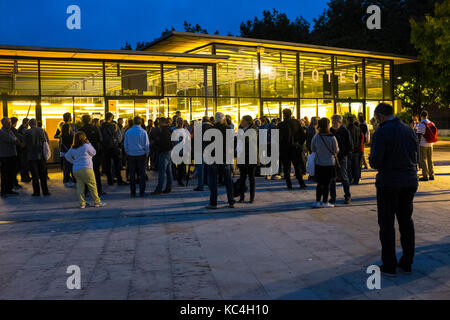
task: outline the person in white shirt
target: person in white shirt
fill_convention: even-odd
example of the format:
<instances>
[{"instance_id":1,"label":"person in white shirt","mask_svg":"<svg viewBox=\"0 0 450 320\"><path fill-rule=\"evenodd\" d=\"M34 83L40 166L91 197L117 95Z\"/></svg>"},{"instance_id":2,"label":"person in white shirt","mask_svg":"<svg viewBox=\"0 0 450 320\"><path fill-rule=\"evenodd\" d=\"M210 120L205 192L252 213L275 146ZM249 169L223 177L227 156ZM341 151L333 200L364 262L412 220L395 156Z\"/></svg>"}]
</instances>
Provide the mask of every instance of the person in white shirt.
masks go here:
<instances>
[{"instance_id":1,"label":"person in white shirt","mask_svg":"<svg viewBox=\"0 0 450 320\"><path fill-rule=\"evenodd\" d=\"M130 187L131 197L136 197L136 172L139 176L140 194L141 198L145 196L146 180L146 161L150 151L149 139L146 131L141 127L142 119L138 116L136 116L133 121L134 125L126 131L124 141L124 148L125 152L128 156L128 161L130 181Z\"/></svg>"},{"instance_id":2,"label":"person in white shirt","mask_svg":"<svg viewBox=\"0 0 450 320\"><path fill-rule=\"evenodd\" d=\"M428 118L428 111L423 110L420 115L421 120L416 126L416 131L420 138L419 145L419 157L420 165L422 169L422 177L418 180L423 181L434 180L433 152L433 147L434 143L430 143L426 141L425 134L428 126L431 122Z\"/></svg>"},{"instance_id":3,"label":"person in white shirt","mask_svg":"<svg viewBox=\"0 0 450 320\"><path fill-rule=\"evenodd\" d=\"M72 170L77 182L77 193L80 203L80 208L83 209L86 207L85 194L85 188L88 187L91 196L95 203L95 207L102 207L106 205L106 203L102 202L98 195L94 171L92 157L96 155L96 151L92 145L88 141L84 132L80 131L75 134L73 146L65 154L65 159L73 165Z\"/></svg>"}]
</instances>

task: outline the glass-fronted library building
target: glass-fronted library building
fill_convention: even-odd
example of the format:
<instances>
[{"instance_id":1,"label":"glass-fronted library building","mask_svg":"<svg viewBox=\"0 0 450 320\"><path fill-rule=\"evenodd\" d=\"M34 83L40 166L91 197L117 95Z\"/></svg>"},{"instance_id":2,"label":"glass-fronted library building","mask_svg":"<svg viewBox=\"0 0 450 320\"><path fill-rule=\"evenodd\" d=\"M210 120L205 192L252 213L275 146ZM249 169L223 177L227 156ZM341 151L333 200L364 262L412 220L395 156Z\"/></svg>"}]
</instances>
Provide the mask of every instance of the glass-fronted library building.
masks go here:
<instances>
[{"instance_id":1,"label":"glass-fronted library building","mask_svg":"<svg viewBox=\"0 0 450 320\"><path fill-rule=\"evenodd\" d=\"M356 114L362 111L369 120L377 103L384 101L394 104L393 89L394 65L415 62L415 58L372 52L263 40L188 33L174 31L153 43L144 51L74 49L6 46L0 46L0 117L37 118L52 137L64 113L71 112L76 121L84 114L90 114L95 118L103 118L106 111L114 113L116 118L130 118L138 114L147 120L162 116L172 116L179 110L187 120L196 120L205 115L212 116L217 110L229 114L236 123L243 115L279 117L283 108L290 108L296 118L317 116L330 117L335 113L343 114L349 112Z\"/></svg>"}]
</instances>

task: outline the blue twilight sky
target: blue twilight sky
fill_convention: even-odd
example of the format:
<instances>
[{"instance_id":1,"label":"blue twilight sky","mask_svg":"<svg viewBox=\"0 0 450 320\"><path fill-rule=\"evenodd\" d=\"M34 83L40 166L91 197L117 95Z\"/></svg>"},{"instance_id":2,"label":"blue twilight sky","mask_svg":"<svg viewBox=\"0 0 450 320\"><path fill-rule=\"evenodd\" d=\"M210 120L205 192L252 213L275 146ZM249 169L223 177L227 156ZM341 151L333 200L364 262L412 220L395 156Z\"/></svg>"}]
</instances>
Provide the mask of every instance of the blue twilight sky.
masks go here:
<instances>
[{"instance_id":1,"label":"blue twilight sky","mask_svg":"<svg viewBox=\"0 0 450 320\"><path fill-rule=\"evenodd\" d=\"M254 0L250 1L238 0L85 0L0 0L0 44L36 46L48 46L76 48L119 49L128 40L134 48L137 41L150 41L159 36L164 29L172 26L179 31L184 31L183 24L185 20L194 25L198 23L212 34L218 29L221 35L227 35L229 31L234 35L238 35L240 23L256 16L261 17L263 10L274 8L281 12L285 12L291 20L300 15L310 22L322 12L326 7L327 0ZM78 5L81 9L81 30L67 30L66 21L69 16L66 11L69 5Z\"/></svg>"}]
</instances>

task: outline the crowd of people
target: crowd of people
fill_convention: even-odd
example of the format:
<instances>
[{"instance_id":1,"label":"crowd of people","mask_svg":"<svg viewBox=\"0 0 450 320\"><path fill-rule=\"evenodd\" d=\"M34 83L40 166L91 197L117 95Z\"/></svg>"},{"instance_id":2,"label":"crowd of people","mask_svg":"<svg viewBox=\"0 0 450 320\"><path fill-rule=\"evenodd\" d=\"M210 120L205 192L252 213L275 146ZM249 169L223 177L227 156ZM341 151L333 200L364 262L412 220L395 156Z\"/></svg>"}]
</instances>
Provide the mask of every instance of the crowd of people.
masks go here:
<instances>
[{"instance_id":1,"label":"crowd of people","mask_svg":"<svg viewBox=\"0 0 450 320\"><path fill-rule=\"evenodd\" d=\"M293 189L291 178L292 167L301 190L307 188L303 177L309 172L308 180L316 183L316 198L312 208L332 208L337 201L336 184L341 181L344 193L344 204L351 204L351 186L359 183L361 179L361 170L369 168L364 150L370 145L371 149L369 159L370 167L378 171L376 180L378 215L383 264L382 273L395 274L397 266L410 273L414 252L413 199L420 181L434 180L435 176L432 162L433 146L438 136L436 126L429 120L427 111L422 111L420 119L414 119L407 125L394 116L394 107L381 102L376 108L374 117L371 121L373 138L363 114L345 119L337 114L329 118L295 119L290 109L282 110L283 119L262 117L254 120L250 115L243 116L238 127L238 134L245 135L246 131L266 129L268 133L267 150L271 154L271 134L275 128L279 130L279 147L278 172L265 177L269 180L285 179L287 189ZM125 121L121 117L115 121L113 113L107 112L104 119L92 119L90 115L83 115L81 119L82 125L75 126L70 113L65 114L54 136L58 140L64 186L71 189L76 183L76 192L81 208L87 208L86 197L88 191L96 208L107 205L99 198L106 194L102 187L102 176L106 176L107 185L129 186L131 197L136 197L139 184L139 197L145 197L149 170L157 171L157 186L151 195L170 194L175 179L181 187L188 183L192 167L197 178L197 185L194 191L205 192L205 184L209 187L210 195L208 209L217 209L219 185L225 187L229 206L234 209L236 197L245 204L245 193L249 191L249 204L256 202L256 177L261 175L262 164L252 159L258 152L258 144L250 142L249 138L237 139L234 149L234 156L245 154L244 160L235 166L226 161L225 143L223 143L223 159L216 158L214 163L194 163L194 155L189 163L174 164L171 155L173 148L180 142L195 144L196 139L201 139L202 153L212 142L195 135L195 121L187 122L178 111L173 117L161 117L146 123L138 116ZM24 183L32 182L33 196L49 196L47 164L49 157L48 135L36 119L24 119L17 129L18 119L13 117L1 119L0 140L1 196L18 195L21 188L18 178ZM203 135L211 129L218 129L225 142L228 128L236 131L230 116L217 112L214 117L199 118ZM403 255L398 263L395 254L395 216L398 221L402 238ZM172 141L172 133L176 130L181 133L179 141ZM233 181L235 169L239 169L239 179ZM422 177L418 179L417 170L422 168Z\"/></svg>"},{"instance_id":2,"label":"crowd of people","mask_svg":"<svg viewBox=\"0 0 450 320\"><path fill-rule=\"evenodd\" d=\"M194 121L187 122L178 110L173 117L162 117L144 123L143 118L126 119L120 118L115 121L113 113L107 112L104 119L92 119L90 115L83 115L79 127L74 124L70 113L65 114L54 135L58 139L64 186L70 188L76 184L81 208L86 208L85 194L89 191L96 206L105 206L99 198L105 195L102 185L102 176L106 176L107 185L129 186L131 196L136 197L139 184L139 197L144 197L148 179L147 170L157 170L157 186L150 195L170 194L174 180L183 187L191 175L191 166L197 179L196 191L204 191L205 183L209 188L211 195L208 208L217 209L217 186L226 186L229 207L234 207L236 196L241 204L245 202L245 192L249 191L249 204L256 201L256 177L260 176L261 164L250 161L250 155L257 153L257 146L250 144L247 138L244 144L235 146L235 155L245 152L245 161L235 166L226 163L225 158L218 164L173 164L171 157L172 148L180 141L171 141L172 133L176 130L182 130L184 141L194 144ZM268 152L271 152L270 137L272 129L279 129L279 169L277 173L265 177L269 180L285 179L287 189L293 189L291 178L292 168L301 189L307 188L303 177L307 174L307 160L314 161L314 173L309 175L308 180L317 183L315 201L312 206L330 208L337 202L336 189L337 181L342 183L345 204L351 204L351 185L357 185L361 178L361 170L368 169L367 160L364 151L371 143L371 133L362 113L345 119L340 115L333 115L331 119L318 117L295 119L290 108L282 111L282 119L262 117L256 120L247 115L242 118L238 127L243 134L250 129L257 130L268 129ZM17 129L18 118L3 118L0 133L1 197L18 194L17 190L21 188L17 176L24 183L33 182L33 196L50 196L47 184L48 177L44 146L49 141L48 136L36 119L24 119ZM410 125L418 137L419 153L418 159L423 172L422 181L434 180L432 156L433 143L428 141L427 131L431 124L427 112L423 110L420 121ZM198 120L201 124L203 135L209 129L218 129L226 138L226 129L236 129L230 117L218 111L214 117L206 116ZM201 138L202 152L211 143ZM236 168L239 172L239 179L234 182L233 178ZM378 128L377 122L372 121L375 132Z\"/></svg>"}]
</instances>

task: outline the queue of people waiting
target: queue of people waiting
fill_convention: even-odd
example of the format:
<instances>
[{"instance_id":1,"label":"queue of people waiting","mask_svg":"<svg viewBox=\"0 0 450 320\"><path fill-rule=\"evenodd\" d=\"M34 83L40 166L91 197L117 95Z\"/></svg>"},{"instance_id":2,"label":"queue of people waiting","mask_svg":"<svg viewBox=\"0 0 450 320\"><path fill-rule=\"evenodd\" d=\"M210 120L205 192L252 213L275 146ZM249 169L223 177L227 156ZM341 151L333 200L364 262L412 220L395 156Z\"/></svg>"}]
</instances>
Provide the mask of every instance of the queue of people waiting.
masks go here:
<instances>
[{"instance_id":1,"label":"queue of people waiting","mask_svg":"<svg viewBox=\"0 0 450 320\"><path fill-rule=\"evenodd\" d=\"M59 142L64 187L76 186L81 209L87 207L85 198L88 189L96 207L106 206L99 198L107 194L103 190L101 177L106 175L107 185L129 186L131 197L137 197L137 184L139 184L139 196L144 198L148 179L147 170L158 170L158 183L151 195L168 194L172 192L172 183L176 180L179 186L184 186L191 173L191 166L184 164L175 165L171 159L171 151L178 141L173 142L171 138L173 130L182 129L185 141L194 142L194 121L189 122L181 117L179 110L172 118L161 117L146 124L140 117L125 120L120 118L115 122L113 113L106 113L104 120L92 119L89 114L81 117L82 126L75 126L70 113L65 114L54 135ZM284 109L283 119L275 118L271 120L264 116L257 120L246 114L241 120L238 128L244 133L248 130L267 129L270 153L270 134L272 129L279 129L279 169L277 173L265 178L276 180L285 178L287 189L293 189L291 178L292 166L301 190L307 187L302 177L307 173L307 160L314 161L308 180L317 182L315 207L332 208L337 201L336 182L342 182L345 204L351 204L350 186L359 184L362 169L368 169L364 150L371 142L369 127L362 114L345 120L339 115L334 115L331 119L314 117L310 120L306 117L296 121L290 109ZM49 141L47 134L35 119L24 119L17 129L18 118L2 118L0 134L1 196L18 195L17 190L22 188L17 177L20 173L21 183L32 183L34 196L49 196L45 146ZM217 209L217 189L220 184L226 187L229 207L234 207L236 196L241 204L245 202L245 193L249 189L249 203L255 203L256 177L260 175L261 164L250 163L248 156L258 147L246 140L243 145L236 145L236 152L246 152L245 162L237 165L240 175L237 181L233 182L234 165L224 164L192 164L197 182L196 191L202 192L206 183L211 193L208 209ZM422 121L413 126L420 139L420 161L423 171L422 181L433 180L432 143L427 142L429 123L427 111L421 114ZM208 129L215 128L225 134L226 130L235 128L230 116L217 112L215 117L204 117L200 119L203 135ZM210 143L202 140L202 151ZM377 129L376 122L372 121L373 128ZM125 168L125 178L121 175Z\"/></svg>"}]
</instances>

